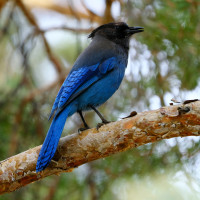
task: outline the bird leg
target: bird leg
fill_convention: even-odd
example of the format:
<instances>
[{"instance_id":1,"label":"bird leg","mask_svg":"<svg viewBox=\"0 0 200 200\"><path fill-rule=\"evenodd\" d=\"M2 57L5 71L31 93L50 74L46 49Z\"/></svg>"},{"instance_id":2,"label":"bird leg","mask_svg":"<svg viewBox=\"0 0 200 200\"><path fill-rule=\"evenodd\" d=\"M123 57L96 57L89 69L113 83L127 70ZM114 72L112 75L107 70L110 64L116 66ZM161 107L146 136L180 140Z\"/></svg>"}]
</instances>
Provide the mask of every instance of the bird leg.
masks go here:
<instances>
[{"instance_id":1,"label":"bird leg","mask_svg":"<svg viewBox=\"0 0 200 200\"><path fill-rule=\"evenodd\" d=\"M78 111L79 114L83 122L84 126L84 128L79 128L78 131L79 133L85 130L90 129L90 128L87 124L83 116L82 111Z\"/></svg>"},{"instance_id":2,"label":"bird leg","mask_svg":"<svg viewBox=\"0 0 200 200\"><path fill-rule=\"evenodd\" d=\"M94 106L90 106L96 113L100 118L102 121L102 123L98 123L97 125L97 129L99 129L102 125L110 123L110 121L106 120L101 114Z\"/></svg>"}]
</instances>

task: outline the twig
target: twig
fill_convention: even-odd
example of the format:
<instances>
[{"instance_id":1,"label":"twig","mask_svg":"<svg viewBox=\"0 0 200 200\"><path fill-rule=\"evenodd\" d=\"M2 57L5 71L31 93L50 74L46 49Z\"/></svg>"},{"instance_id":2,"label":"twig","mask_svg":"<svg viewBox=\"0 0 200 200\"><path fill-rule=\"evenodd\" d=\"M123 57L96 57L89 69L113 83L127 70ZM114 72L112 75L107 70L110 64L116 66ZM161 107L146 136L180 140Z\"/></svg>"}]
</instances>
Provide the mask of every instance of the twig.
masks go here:
<instances>
[{"instance_id":1,"label":"twig","mask_svg":"<svg viewBox=\"0 0 200 200\"><path fill-rule=\"evenodd\" d=\"M74 13L71 12L70 8L66 6L67 7L61 6L57 4L52 1L51 3L49 0L47 4L46 1L26 1L26 6L31 9L32 8L39 8L51 10L59 13L64 15L73 16ZM88 13L83 12L79 10L75 12L79 19L85 19L89 20L90 19L90 15L88 15ZM93 20L93 21L98 23L101 24L102 22L102 17L98 16L95 16Z\"/></svg>"},{"instance_id":2,"label":"twig","mask_svg":"<svg viewBox=\"0 0 200 200\"><path fill-rule=\"evenodd\" d=\"M10 21L12 18L14 8L15 10L15 5L16 5L15 1L13 1L9 9L10 9L9 12L7 10L7 14L8 12L6 19L3 26L1 28L0 33L0 41L4 41L2 40L1 39L8 31L10 25ZM5 1L0 1L0 11L1 13L1 9L4 7L7 2Z\"/></svg>"},{"instance_id":3,"label":"twig","mask_svg":"<svg viewBox=\"0 0 200 200\"><path fill-rule=\"evenodd\" d=\"M65 26L60 26L62 27L53 27L42 30L42 31L46 33L46 32L58 30L63 30L70 31L78 33L89 33L94 29L88 28L90 29L85 29L73 28Z\"/></svg>"},{"instance_id":4,"label":"twig","mask_svg":"<svg viewBox=\"0 0 200 200\"><path fill-rule=\"evenodd\" d=\"M113 22L114 21L114 17L113 19L111 11L112 3L115 1L113 0L106 0L106 7L104 13L104 19L103 23Z\"/></svg>"},{"instance_id":5,"label":"twig","mask_svg":"<svg viewBox=\"0 0 200 200\"><path fill-rule=\"evenodd\" d=\"M61 74L62 70L62 67L60 63L57 59L53 54L49 45L46 39L43 31L41 30L40 29L33 15L29 11L21 0L19 0L16 2L18 6L19 6L29 22L34 26L36 33L40 35L42 37L47 54L50 60L54 65L55 66L58 73L59 74Z\"/></svg>"},{"instance_id":6,"label":"twig","mask_svg":"<svg viewBox=\"0 0 200 200\"><path fill-rule=\"evenodd\" d=\"M94 20L95 18L96 17L100 17L92 11L86 6L84 1L82 0L81 0L82 4L83 5L85 10L89 13L90 17L90 21L92 22L96 20Z\"/></svg>"}]
</instances>

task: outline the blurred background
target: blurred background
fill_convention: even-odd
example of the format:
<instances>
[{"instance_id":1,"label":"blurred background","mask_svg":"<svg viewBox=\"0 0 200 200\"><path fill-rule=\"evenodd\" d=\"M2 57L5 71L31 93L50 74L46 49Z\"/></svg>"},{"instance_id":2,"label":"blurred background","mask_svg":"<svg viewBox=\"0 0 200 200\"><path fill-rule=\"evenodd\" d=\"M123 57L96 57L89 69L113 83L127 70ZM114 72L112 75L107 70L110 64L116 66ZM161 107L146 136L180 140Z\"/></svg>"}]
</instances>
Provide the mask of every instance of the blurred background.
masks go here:
<instances>
[{"instance_id":1,"label":"blurred background","mask_svg":"<svg viewBox=\"0 0 200 200\"><path fill-rule=\"evenodd\" d=\"M190 99L200 98L200 0L194 0L94 0L9 0L0 2L0 161L16 154L41 144L44 139L49 126L48 116L60 86L67 75L77 57L91 41L87 37L91 30L102 24L114 21L123 21L132 26L141 26L145 28L145 32L135 35L130 42L129 62L124 79L120 88L109 101L99 108L108 120L118 120L128 115L133 110L139 112L147 110L156 109L169 104L173 98L179 101ZM33 200L37 199L52 200L62 200L66 199L75 200L106 200L110 199L121 200L155 200L159 199L188 200L200 199L200 146L198 137L189 137L166 140L156 143L150 144L83 165L72 172L46 178L41 181L31 184L15 192L0 196L0 200ZM76 132L78 128L82 126L79 116L75 114L67 120L62 136ZM85 118L93 128L99 119L93 112L86 112Z\"/></svg>"}]
</instances>

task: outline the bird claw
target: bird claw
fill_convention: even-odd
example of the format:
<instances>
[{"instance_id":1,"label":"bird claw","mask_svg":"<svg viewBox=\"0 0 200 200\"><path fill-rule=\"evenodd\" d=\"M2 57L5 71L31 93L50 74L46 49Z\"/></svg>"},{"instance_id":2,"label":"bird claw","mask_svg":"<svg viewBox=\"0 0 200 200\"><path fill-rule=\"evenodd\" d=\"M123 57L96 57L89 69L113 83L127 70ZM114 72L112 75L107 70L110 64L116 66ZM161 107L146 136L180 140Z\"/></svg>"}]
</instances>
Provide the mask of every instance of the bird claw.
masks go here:
<instances>
[{"instance_id":1,"label":"bird claw","mask_svg":"<svg viewBox=\"0 0 200 200\"><path fill-rule=\"evenodd\" d=\"M79 134L84 131L90 129L90 127L86 127L84 128L79 128L78 131Z\"/></svg>"},{"instance_id":2,"label":"bird claw","mask_svg":"<svg viewBox=\"0 0 200 200\"><path fill-rule=\"evenodd\" d=\"M101 122L103 123L98 123L96 127L97 129L97 130L102 126L106 124L111 123L111 121L104 120L104 121Z\"/></svg>"}]
</instances>

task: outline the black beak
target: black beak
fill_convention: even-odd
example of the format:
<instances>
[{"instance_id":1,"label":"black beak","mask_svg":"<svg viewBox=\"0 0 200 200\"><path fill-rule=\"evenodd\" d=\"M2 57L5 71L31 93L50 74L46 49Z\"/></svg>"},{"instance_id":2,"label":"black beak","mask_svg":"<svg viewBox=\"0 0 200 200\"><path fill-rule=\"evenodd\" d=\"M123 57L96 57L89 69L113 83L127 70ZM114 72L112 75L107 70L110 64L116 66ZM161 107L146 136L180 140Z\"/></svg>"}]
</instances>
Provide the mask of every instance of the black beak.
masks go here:
<instances>
[{"instance_id":1,"label":"black beak","mask_svg":"<svg viewBox=\"0 0 200 200\"><path fill-rule=\"evenodd\" d=\"M129 27L129 29L127 29L127 34L131 34L130 35L137 33L145 31L144 30L144 28L142 27Z\"/></svg>"}]
</instances>

